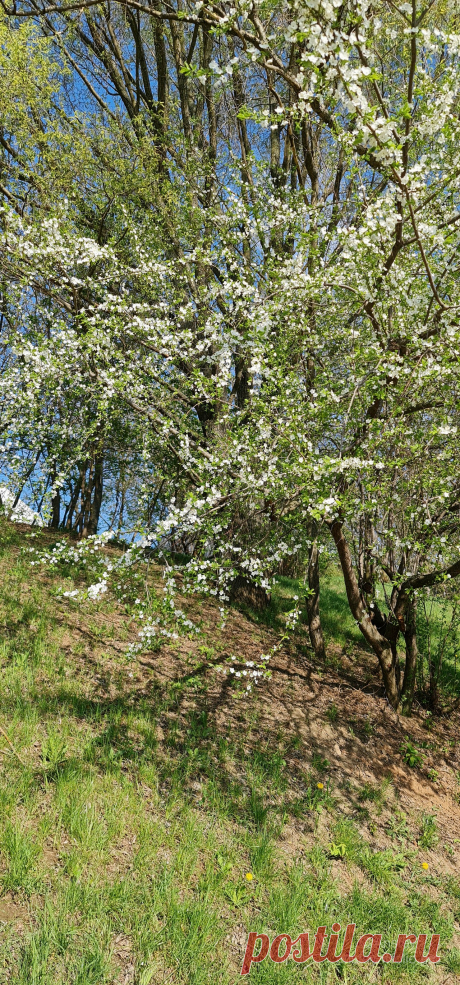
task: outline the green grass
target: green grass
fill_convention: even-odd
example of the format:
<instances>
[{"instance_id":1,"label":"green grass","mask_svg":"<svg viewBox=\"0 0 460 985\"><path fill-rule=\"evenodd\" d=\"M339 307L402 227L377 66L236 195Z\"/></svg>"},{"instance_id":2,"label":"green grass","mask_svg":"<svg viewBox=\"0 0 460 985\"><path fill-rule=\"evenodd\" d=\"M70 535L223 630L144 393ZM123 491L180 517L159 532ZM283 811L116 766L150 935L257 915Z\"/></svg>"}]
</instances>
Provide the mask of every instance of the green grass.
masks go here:
<instances>
[{"instance_id":1,"label":"green grass","mask_svg":"<svg viewBox=\"0 0 460 985\"><path fill-rule=\"evenodd\" d=\"M0 923L0 985L99 985L119 983L193 985L231 985L238 980L248 930L293 936L324 924L356 922L359 932L382 932L384 945L392 951L399 932L441 932L447 970L456 973L459 953L450 944L460 896L457 883L443 884L421 869L421 858L438 837L432 814L419 823L420 847L410 851L399 842L379 852L358 828L360 802L376 825L391 791L387 785L363 788L352 818L338 808L338 792L328 777L329 763L319 752L312 753L295 778L288 759L292 752L304 755L292 735L266 737L258 731L257 705L240 708L241 727L230 734L216 730L203 684L199 689L152 681L145 694L131 692L123 655L104 670L101 657L70 649L48 584L34 576L17 550L22 538L8 527L3 533L0 587L0 617L4 624L0 682L0 720L23 763L0 741L0 921L2 903L17 909L19 917ZM426 974L413 964L367 968L277 966L267 961L251 970L250 980L265 985L296 982L426 981ZM329 612L328 632L338 632L342 604L334 583L327 588L336 603ZM110 634L111 602L107 600L88 608L88 624L102 616ZM286 855L285 832L295 829L297 842ZM106 689L94 685L95 672L108 675ZM330 849L333 843L345 846L338 859Z\"/></svg>"}]
</instances>

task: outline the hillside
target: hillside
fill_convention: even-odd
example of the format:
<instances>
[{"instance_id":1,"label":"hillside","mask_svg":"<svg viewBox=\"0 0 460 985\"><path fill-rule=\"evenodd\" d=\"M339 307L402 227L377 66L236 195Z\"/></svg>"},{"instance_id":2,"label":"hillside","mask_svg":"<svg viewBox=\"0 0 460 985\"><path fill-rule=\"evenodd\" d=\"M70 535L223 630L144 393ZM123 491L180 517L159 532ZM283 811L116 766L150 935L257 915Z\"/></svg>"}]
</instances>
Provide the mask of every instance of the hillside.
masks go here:
<instances>
[{"instance_id":1,"label":"hillside","mask_svg":"<svg viewBox=\"0 0 460 985\"><path fill-rule=\"evenodd\" d=\"M384 699L373 661L356 635L340 636L342 599L335 580L326 584L324 598L329 660L325 668L314 667L304 638L279 652L272 662L273 677L245 696L218 668L225 656L255 660L277 640L277 617L291 588L285 579L266 623L233 609L223 629L214 606L196 598L183 606L202 619L202 635L171 640L156 651L128 661L125 651L139 631L128 609L107 594L96 602L77 603L57 596L56 588L72 583L69 574L29 565L29 545L50 543L50 532L1 523L0 618L2 624L0 706L0 985L167 985L230 985L238 980L249 932L300 934L333 923L356 923L358 932L380 933L392 954L399 933L441 933L441 962L430 971L410 960L399 965L320 965L264 962L253 966L248 979L266 985L301 981L394 982L434 980L451 984L460 977L460 711L452 701L449 714L432 720L418 705L411 720L400 719Z\"/></svg>"}]
</instances>

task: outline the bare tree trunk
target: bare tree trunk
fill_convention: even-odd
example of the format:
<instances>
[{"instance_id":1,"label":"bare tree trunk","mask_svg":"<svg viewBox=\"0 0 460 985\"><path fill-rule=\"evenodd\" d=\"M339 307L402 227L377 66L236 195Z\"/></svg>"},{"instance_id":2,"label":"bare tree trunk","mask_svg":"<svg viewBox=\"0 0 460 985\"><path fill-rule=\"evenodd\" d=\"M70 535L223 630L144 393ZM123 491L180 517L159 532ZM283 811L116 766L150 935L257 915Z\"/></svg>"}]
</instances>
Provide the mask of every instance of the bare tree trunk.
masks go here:
<instances>
[{"instance_id":1,"label":"bare tree trunk","mask_svg":"<svg viewBox=\"0 0 460 985\"><path fill-rule=\"evenodd\" d=\"M358 558L359 580L359 586L366 595L374 596L375 578L374 564L372 558L372 550L374 546L375 534L373 524L369 517L366 514L360 517L359 528L359 549Z\"/></svg>"},{"instance_id":2,"label":"bare tree trunk","mask_svg":"<svg viewBox=\"0 0 460 985\"><path fill-rule=\"evenodd\" d=\"M99 447L99 451L93 451L90 463L89 475L87 484L83 510L83 514L82 539L96 534L99 520L103 491L103 452Z\"/></svg>"},{"instance_id":3,"label":"bare tree trunk","mask_svg":"<svg viewBox=\"0 0 460 985\"><path fill-rule=\"evenodd\" d=\"M66 521L66 529L71 531L72 527L72 520L73 514L77 506L78 499L81 494L85 471L86 469L86 463L81 466L79 476L72 494ZM75 530L77 527L79 518L78 516L75 525Z\"/></svg>"},{"instance_id":4,"label":"bare tree trunk","mask_svg":"<svg viewBox=\"0 0 460 985\"><path fill-rule=\"evenodd\" d=\"M401 711L405 714L410 715L412 707L415 685L416 671L418 654L416 634L416 604L414 598L411 598L406 610L405 621L405 630L404 634L405 640L406 653L404 674L401 692Z\"/></svg>"},{"instance_id":5,"label":"bare tree trunk","mask_svg":"<svg viewBox=\"0 0 460 985\"><path fill-rule=\"evenodd\" d=\"M61 491L57 490L51 501L52 506L52 510L50 526L53 529L59 529L60 523L60 515L61 499L60 492Z\"/></svg>"},{"instance_id":6,"label":"bare tree trunk","mask_svg":"<svg viewBox=\"0 0 460 985\"><path fill-rule=\"evenodd\" d=\"M61 501L60 490L58 489L53 496L51 502L52 511L49 523L49 527L54 530L59 529L60 523L60 515ZM53 471L51 477L52 486L56 480L57 474L57 466L55 461L53 467Z\"/></svg>"},{"instance_id":7,"label":"bare tree trunk","mask_svg":"<svg viewBox=\"0 0 460 985\"><path fill-rule=\"evenodd\" d=\"M82 494L81 519L81 528L80 535L82 539L87 538L90 532L91 501L94 477L94 457L92 457L89 462L89 474L87 483L85 485L84 495Z\"/></svg>"},{"instance_id":8,"label":"bare tree trunk","mask_svg":"<svg viewBox=\"0 0 460 985\"><path fill-rule=\"evenodd\" d=\"M347 596L351 612L357 623L361 632L376 654L380 665L386 692L389 702L395 710L399 710L400 704L400 689L398 685L395 655L395 644L398 627L391 633L394 640L389 639L379 632L372 620L363 601L354 569L350 548L344 536L341 522L336 520L329 526L337 548L344 579Z\"/></svg>"},{"instance_id":9,"label":"bare tree trunk","mask_svg":"<svg viewBox=\"0 0 460 985\"><path fill-rule=\"evenodd\" d=\"M97 533L103 494L103 452L101 451L95 454L94 467L94 474L92 488L92 492L93 496L90 511L90 516L88 526L88 533L92 535Z\"/></svg>"},{"instance_id":10,"label":"bare tree trunk","mask_svg":"<svg viewBox=\"0 0 460 985\"><path fill-rule=\"evenodd\" d=\"M122 530L124 510L125 508L125 491L124 480L121 489L121 499L119 517L118 523L117 534L119 536Z\"/></svg>"},{"instance_id":11,"label":"bare tree trunk","mask_svg":"<svg viewBox=\"0 0 460 985\"><path fill-rule=\"evenodd\" d=\"M319 555L316 537L310 548L308 571L308 583L309 591L306 598L306 602L310 640L317 659L324 661L326 657L326 653L324 639L321 622L319 604L320 583L319 574Z\"/></svg>"}]
</instances>

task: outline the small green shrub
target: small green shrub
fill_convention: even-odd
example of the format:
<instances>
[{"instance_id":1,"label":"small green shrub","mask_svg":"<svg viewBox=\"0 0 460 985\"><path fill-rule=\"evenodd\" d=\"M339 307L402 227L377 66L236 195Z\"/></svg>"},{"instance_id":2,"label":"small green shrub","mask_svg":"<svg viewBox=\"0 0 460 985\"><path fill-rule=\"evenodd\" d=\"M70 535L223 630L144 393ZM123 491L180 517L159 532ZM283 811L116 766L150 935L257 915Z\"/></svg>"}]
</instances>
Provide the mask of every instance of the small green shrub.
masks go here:
<instances>
[{"instance_id":1,"label":"small green shrub","mask_svg":"<svg viewBox=\"0 0 460 985\"><path fill-rule=\"evenodd\" d=\"M424 757L408 739L400 746L404 762L412 768L418 768L422 766L424 761Z\"/></svg>"},{"instance_id":2,"label":"small green shrub","mask_svg":"<svg viewBox=\"0 0 460 985\"><path fill-rule=\"evenodd\" d=\"M437 830L437 819L435 814L423 814L421 825L421 835L419 841L420 847L424 849L430 849L436 846L439 841L439 836Z\"/></svg>"},{"instance_id":3,"label":"small green shrub","mask_svg":"<svg viewBox=\"0 0 460 985\"><path fill-rule=\"evenodd\" d=\"M67 746L65 741L59 733L50 731L46 739L42 744L42 760L43 766L51 770L56 769L64 761L67 750Z\"/></svg>"}]
</instances>

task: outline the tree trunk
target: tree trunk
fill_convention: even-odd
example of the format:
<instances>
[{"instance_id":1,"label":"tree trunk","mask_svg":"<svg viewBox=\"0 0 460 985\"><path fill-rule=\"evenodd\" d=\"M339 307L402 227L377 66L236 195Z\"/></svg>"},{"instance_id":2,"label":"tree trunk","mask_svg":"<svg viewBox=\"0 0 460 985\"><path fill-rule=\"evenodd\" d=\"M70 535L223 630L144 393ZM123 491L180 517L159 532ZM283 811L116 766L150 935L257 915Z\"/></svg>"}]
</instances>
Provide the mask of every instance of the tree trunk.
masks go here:
<instances>
[{"instance_id":1,"label":"tree trunk","mask_svg":"<svg viewBox=\"0 0 460 985\"><path fill-rule=\"evenodd\" d=\"M89 530L90 534L96 534L98 526L102 502L103 490L103 452L98 452L95 457L93 491L93 496L90 515Z\"/></svg>"},{"instance_id":2,"label":"tree trunk","mask_svg":"<svg viewBox=\"0 0 460 985\"><path fill-rule=\"evenodd\" d=\"M316 539L315 538L310 549L308 569L308 583L309 591L306 598L306 602L310 640L314 651L315 657L319 660L324 661L326 657L326 653L320 615L319 602L320 583L319 578L319 553Z\"/></svg>"},{"instance_id":3,"label":"tree trunk","mask_svg":"<svg viewBox=\"0 0 460 985\"><path fill-rule=\"evenodd\" d=\"M412 708L414 694L418 653L416 635L416 602L412 597L407 606L405 620L405 632L404 632L406 652L404 675L401 693L400 709L403 714L410 715Z\"/></svg>"},{"instance_id":4,"label":"tree trunk","mask_svg":"<svg viewBox=\"0 0 460 985\"><path fill-rule=\"evenodd\" d=\"M245 575L239 574L234 580L230 586L229 597L232 604L248 606L259 611L263 611L270 603L270 596L264 588L256 584L252 579Z\"/></svg>"},{"instance_id":5,"label":"tree trunk","mask_svg":"<svg viewBox=\"0 0 460 985\"><path fill-rule=\"evenodd\" d=\"M59 529L60 523L60 518L61 500L60 491L58 488L51 499L51 506L52 510L49 523L49 527L54 530ZM50 478L51 480L51 484L54 485L57 477L57 463L54 461L53 470Z\"/></svg>"},{"instance_id":6,"label":"tree trunk","mask_svg":"<svg viewBox=\"0 0 460 985\"><path fill-rule=\"evenodd\" d=\"M82 492L82 488L86 469L86 462L80 469L79 476L71 496L68 512L65 524L67 530L72 531L72 520L74 512L77 507L78 499ZM75 528L77 527L79 517L77 517Z\"/></svg>"},{"instance_id":7,"label":"tree trunk","mask_svg":"<svg viewBox=\"0 0 460 985\"><path fill-rule=\"evenodd\" d=\"M83 540L97 532L97 528L102 500L103 484L103 455L101 452L93 453L90 464L90 468L84 503L82 510L83 518L81 536Z\"/></svg>"},{"instance_id":8,"label":"tree trunk","mask_svg":"<svg viewBox=\"0 0 460 985\"><path fill-rule=\"evenodd\" d=\"M51 529L59 529L60 523L60 511L61 501L60 492L61 491L57 490L51 501L52 509L51 520L50 525Z\"/></svg>"},{"instance_id":9,"label":"tree trunk","mask_svg":"<svg viewBox=\"0 0 460 985\"><path fill-rule=\"evenodd\" d=\"M351 612L357 623L361 632L374 651L378 658L388 699L394 709L398 710L400 703L400 690L397 677L397 663L395 659L395 652L396 634L400 631L396 625L392 634L395 638L391 641L378 631L367 611L362 598L357 579L353 566L353 562L349 546L343 534L342 524L338 521L334 521L330 526L331 533L336 545L344 578L347 596Z\"/></svg>"},{"instance_id":10,"label":"tree trunk","mask_svg":"<svg viewBox=\"0 0 460 985\"><path fill-rule=\"evenodd\" d=\"M86 473L84 488L82 489L80 527L80 539L86 539L90 533L89 528L91 508L91 502L94 474L94 456L89 461L89 474L86 482Z\"/></svg>"}]
</instances>

